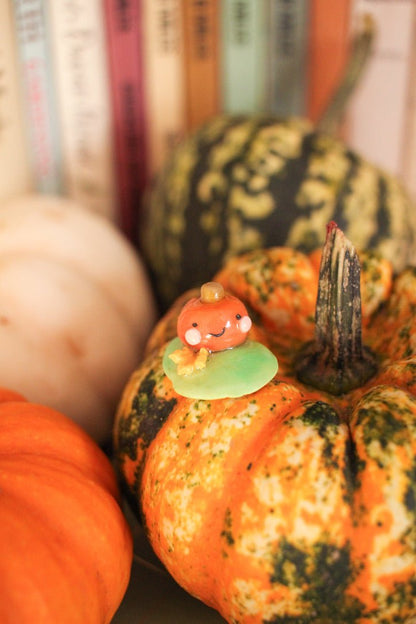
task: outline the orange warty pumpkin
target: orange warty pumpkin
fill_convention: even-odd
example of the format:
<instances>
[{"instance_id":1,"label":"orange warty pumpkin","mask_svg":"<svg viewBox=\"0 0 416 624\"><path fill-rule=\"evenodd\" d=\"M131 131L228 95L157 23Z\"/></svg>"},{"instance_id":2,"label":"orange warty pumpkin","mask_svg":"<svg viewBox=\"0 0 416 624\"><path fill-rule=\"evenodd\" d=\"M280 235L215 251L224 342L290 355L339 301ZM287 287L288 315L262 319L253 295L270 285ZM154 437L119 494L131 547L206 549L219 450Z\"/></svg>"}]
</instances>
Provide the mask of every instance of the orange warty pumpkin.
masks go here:
<instances>
[{"instance_id":1,"label":"orange warty pumpkin","mask_svg":"<svg viewBox=\"0 0 416 624\"><path fill-rule=\"evenodd\" d=\"M132 376L120 402L114 435L119 471L142 518L153 549L173 576L186 590L220 612L231 624L328 624L386 624L414 622L416 613L416 269L410 268L393 277L391 264L373 253L358 254L334 224L329 225L324 253L308 256L287 247L250 252L229 262L215 278L227 292L242 299L254 324L248 336L266 344L278 358L279 368L275 378L254 393L231 399L199 400L177 395L161 364L167 339L174 337L177 315L189 293L161 319L149 343L147 358Z\"/></svg>"},{"instance_id":2,"label":"orange warty pumpkin","mask_svg":"<svg viewBox=\"0 0 416 624\"><path fill-rule=\"evenodd\" d=\"M119 505L119 495L113 468L106 455L81 428L59 412L44 406L27 402L21 395L0 388L0 623L8 624L105 624L110 622L124 595L129 580L132 557L132 541L130 532Z\"/></svg>"}]
</instances>

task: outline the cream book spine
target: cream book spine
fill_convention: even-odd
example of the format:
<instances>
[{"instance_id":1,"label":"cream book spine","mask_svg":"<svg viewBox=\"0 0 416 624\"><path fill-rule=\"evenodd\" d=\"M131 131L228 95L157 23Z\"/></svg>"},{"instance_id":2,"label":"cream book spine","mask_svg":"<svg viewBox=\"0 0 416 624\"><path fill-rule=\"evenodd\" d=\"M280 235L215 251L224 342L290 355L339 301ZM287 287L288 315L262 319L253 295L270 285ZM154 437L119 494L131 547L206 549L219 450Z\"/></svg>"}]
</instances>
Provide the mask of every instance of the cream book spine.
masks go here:
<instances>
[{"instance_id":1,"label":"cream book spine","mask_svg":"<svg viewBox=\"0 0 416 624\"><path fill-rule=\"evenodd\" d=\"M18 63L16 33L13 19L11 3L1 1L0 6L0 200L5 200L15 195L33 190L33 180L29 160L27 138L24 123L22 96L18 74Z\"/></svg>"},{"instance_id":2,"label":"cream book spine","mask_svg":"<svg viewBox=\"0 0 416 624\"><path fill-rule=\"evenodd\" d=\"M171 150L184 136L186 125L185 94L185 82L183 28L181 0L143 0L144 66L144 89L146 122L148 142L148 173L150 182L157 175Z\"/></svg>"},{"instance_id":3,"label":"cream book spine","mask_svg":"<svg viewBox=\"0 0 416 624\"><path fill-rule=\"evenodd\" d=\"M116 201L112 117L103 4L100 0L49 0L48 4L52 47L59 106L65 193L88 209L118 222L118 211Z\"/></svg>"}]
</instances>

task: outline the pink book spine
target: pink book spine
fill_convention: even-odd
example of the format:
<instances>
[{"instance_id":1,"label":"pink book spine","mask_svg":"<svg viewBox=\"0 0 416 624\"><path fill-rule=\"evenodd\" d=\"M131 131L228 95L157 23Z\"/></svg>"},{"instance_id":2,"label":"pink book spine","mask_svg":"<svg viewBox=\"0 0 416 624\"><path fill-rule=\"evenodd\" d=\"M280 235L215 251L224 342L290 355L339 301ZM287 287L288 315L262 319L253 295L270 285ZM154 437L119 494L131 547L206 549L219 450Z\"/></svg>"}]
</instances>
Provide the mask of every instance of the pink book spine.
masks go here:
<instances>
[{"instance_id":1,"label":"pink book spine","mask_svg":"<svg viewBox=\"0 0 416 624\"><path fill-rule=\"evenodd\" d=\"M137 239L137 226L143 191L146 183L146 140L145 136L143 82L141 0L104 0L105 16L107 31L111 98L112 102L115 158L118 198L120 209L120 227L131 240Z\"/></svg>"}]
</instances>

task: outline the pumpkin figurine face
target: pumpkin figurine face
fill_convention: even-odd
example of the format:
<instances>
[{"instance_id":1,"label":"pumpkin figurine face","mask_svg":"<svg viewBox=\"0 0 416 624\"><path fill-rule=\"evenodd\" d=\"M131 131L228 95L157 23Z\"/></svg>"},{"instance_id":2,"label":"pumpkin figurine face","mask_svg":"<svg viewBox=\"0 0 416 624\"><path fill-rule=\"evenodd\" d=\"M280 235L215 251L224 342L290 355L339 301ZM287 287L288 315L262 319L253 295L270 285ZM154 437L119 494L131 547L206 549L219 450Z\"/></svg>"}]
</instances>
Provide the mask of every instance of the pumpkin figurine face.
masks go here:
<instances>
[{"instance_id":1,"label":"pumpkin figurine face","mask_svg":"<svg viewBox=\"0 0 416 624\"><path fill-rule=\"evenodd\" d=\"M235 347L245 342L252 323L244 304L236 297L226 294L222 285L216 282L207 282L201 288L201 298L193 298L185 305L178 319L177 328L178 336L182 342L196 351L204 348L211 352L216 352Z\"/></svg>"}]
</instances>

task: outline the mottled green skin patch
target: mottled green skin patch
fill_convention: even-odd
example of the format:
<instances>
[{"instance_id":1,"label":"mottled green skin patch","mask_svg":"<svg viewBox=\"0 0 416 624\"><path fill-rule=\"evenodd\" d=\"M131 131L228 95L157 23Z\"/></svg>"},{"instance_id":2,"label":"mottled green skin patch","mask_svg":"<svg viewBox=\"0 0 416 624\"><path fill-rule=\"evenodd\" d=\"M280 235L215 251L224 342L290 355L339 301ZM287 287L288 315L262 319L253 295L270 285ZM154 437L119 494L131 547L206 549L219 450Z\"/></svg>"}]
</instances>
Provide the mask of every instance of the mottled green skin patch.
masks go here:
<instances>
[{"instance_id":1,"label":"mottled green skin patch","mask_svg":"<svg viewBox=\"0 0 416 624\"><path fill-rule=\"evenodd\" d=\"M152 369L139 386L137 393L133 400L130 413L119 422L119 454L126 455L132 460L137 460L137 443L139 442L143 450L147 448L156 436L177 402L175 398L169 400L165 400L155 396L154 389L156 385L155 374Z\"/></svg>"},{"instance_id":2,"label":"mottled green skin patch","mask_svg":"<svg viewBox=\"0 0 416 624\"><path fill-rule=\"evenodd\" d=\"M364 460L359 458L354 440L350 437L346 444L345 452L344 473L346 487L345 496L346 502L352 505L354 493L360 486L359 475L365 468L366 464Z\"/></svg>"},{"instance_id":3,"label":"mottled green skin patch","mask_svg":"<svg viewBox=\"0 0 416 624\"><path fill-rule=\"evenodd\" d=\"M402 583L396 584L394 589L391 593L388 600L388 607L394 606L396 615L389 616L383 615L382 611L376 614L373 620L377 624L414 624L416 613L416 578L409 580L406 584ZM414 616L404 618L401 614L402 612L407 614L412 612Z\"/></svg>"},{"instance_id":4,"label":"mottled green skin patch","mask_svg":"<svg viewBox=\"0 0 416 624\"><path fill-rule=\"evenodd\" d=\"M413 416L409 406L390 401L384 395L379 402L377 395L379 389L375 388L366 395L366 405L360 408L357 413L356 422L355 427L362 427L363 439L365 445L369 456L377 462L381 467L394 459L394 450L396 446L401 446L407 443L409 438L409 432L407 423Z\"/></svg>"},{"instance_id":5,"label":"mottled green skin patch","mask_svg":"<svg viewBox=\"0 0 416 624\"><path fill-rule=\"evenodd\" d=\"M354 576L354 568L350 554L350 547L338 548L326 542L318 542L311 547L307 547L303 550L295 546L285 539L280 542L274 558L274 567L270 582L282 584L289 587L302 588L300 599L306 604L311 605L301 617L277 617L272 620L265 620L265 624L277 624L292 623L307 624L311 622L318 622L322 624L337 622L345 624L356 623L364 614L364 607L359 601L348 596L346 590Z\"/></svg>"},{"instance_id":6,"label":"mottled green skin patch","mask_svg":"<svg viewBox=\"0 0 416 624\"><path fill-rule=\"evenodd\" d=\"M328 430L333 429L341 424L341 420L335 409L329 404L322 401L317 401L308 406L300 418L304 423L315 427L321 437L326 437Z\"/></svg>"},{"instance_id":7,"label":"mottled green skin patch","mask_svg":"<svg viewBox=\"0 0 416 624\"><path fill-rule=\"evenodd\" d=\"M143 452L141 458L136 467L133 483L122 483L125 496L136 511L140 516L140 484L145 458L144 452L155 438L178 401L174 398L167 400L156 396L155 389L157 382L157 373L152 368L138 387L137 392L132 401L130 412L118 422L118 444L117 455L119 467L119 473L123 475L123 457L127 457L133 461L137 461L139 456L139 449Z\"/></svg>"},{"instance_id":8,"label":"mottled green skin patch","mask_svg":"<svg viewBox=\"0 0 416 624\"><path fill-rule=\"evenodd\" d=\"M414 530L413 531L413 548L416 553L416 456L413 461L412 468L407 472L408 482L408 486L404 496L404 503L407 510L412 515L414 520L413 523ZM414 594L416 597L416 590ZM416 584L416 578L415 581Z\"/></svg>"},{"instance_id":9,"label":"mottled green skin patch","mask_svg":"<svg viewBox=\"0 0 416 624\"><path fill-rule=\"evenodd\" d=\"M407 473L409 478L409 486L405 496L405 504L408 510L415 514L415 522L416 520L416 457L414 463L411 470Z\"/></svg>"},{"instance_id":10,"label":"mottled green skin patch","mask_svg":"<svg viewBox=\"0 0 416 624\"><path fill-rule=\"evenodd\" d=\"M220 535L225 539L228 546L233 546L235 542L232 532L232 514L231 510L227 507L224 520L224 528Z\"/></svg>"},{"instance_id":11,"label":"mottled green skin patch","mask_svg":"<svg viewBox=\"0 0 416 624\"><path fill-rule=\"evenodd\" d=\"M341 422L340 417L334 408L322 401L317 401L308 406L300 418L304 424L315 428L318 434L324 441L323 457L327 467L339 467L334 458L333 447L333 435L337 432Z\"/></svg>"}]
</instances>

